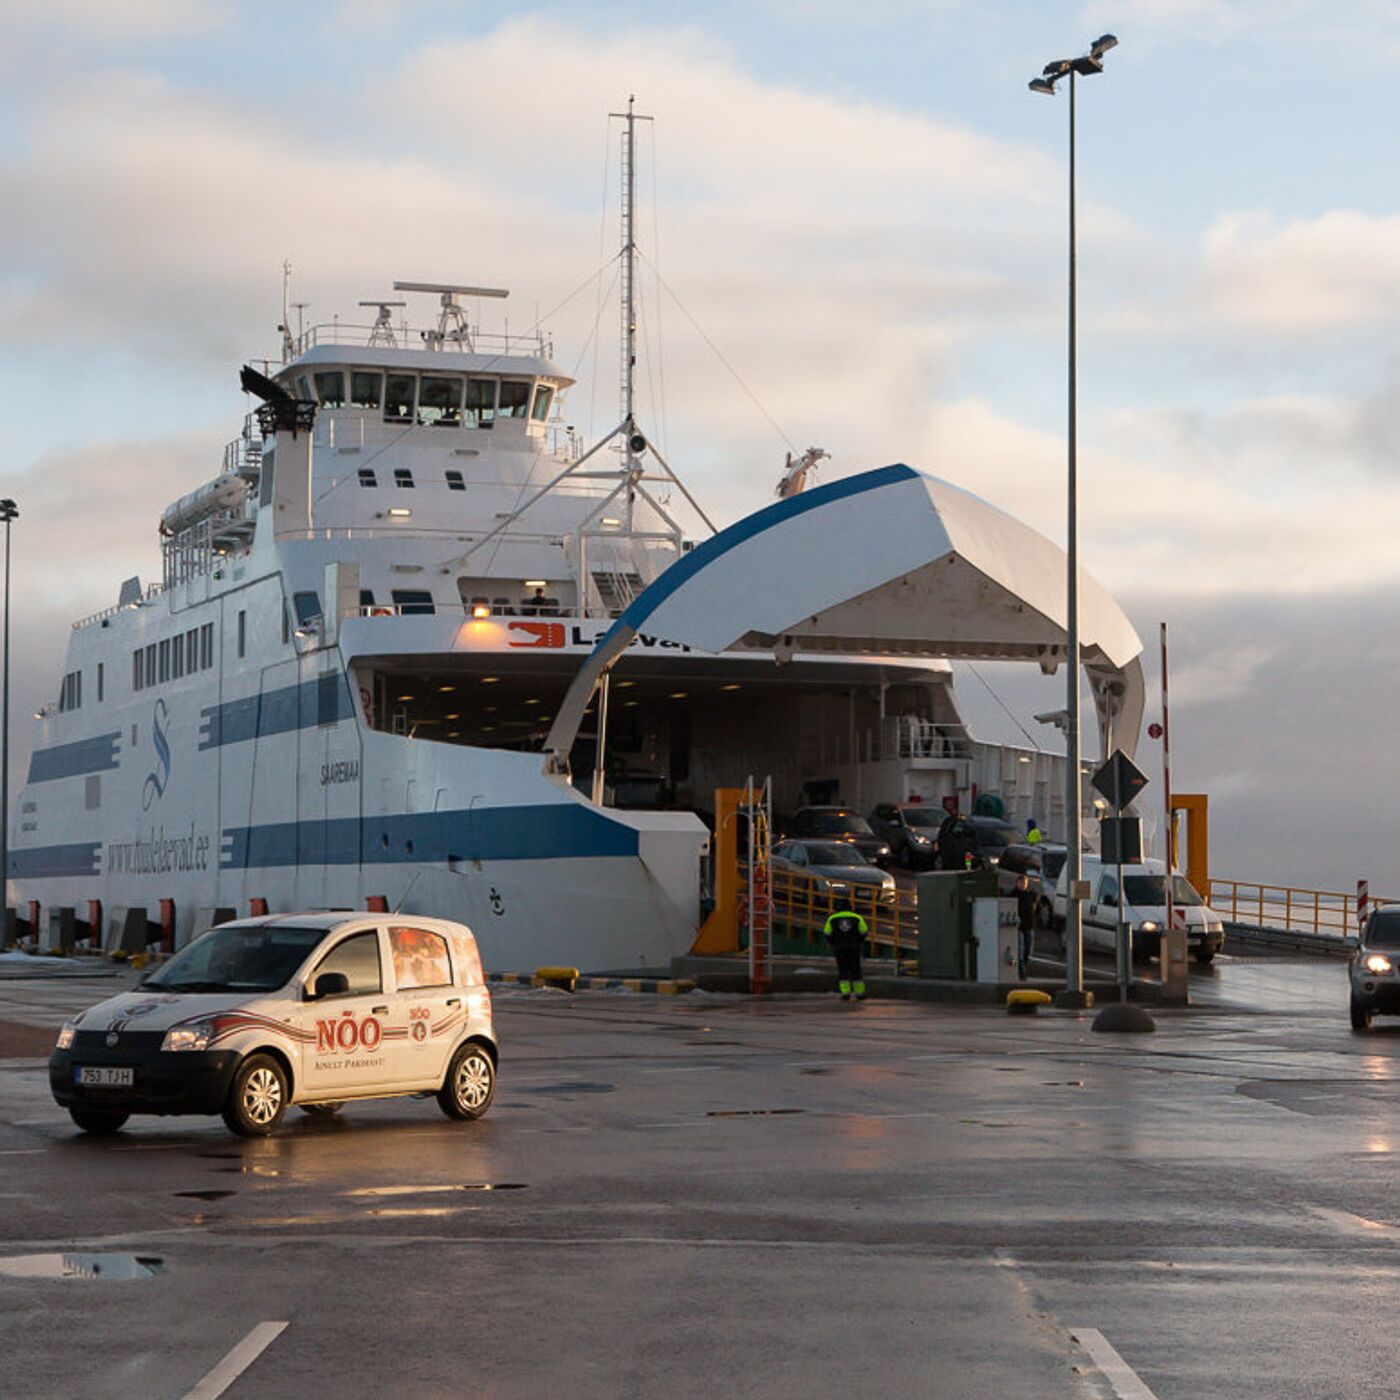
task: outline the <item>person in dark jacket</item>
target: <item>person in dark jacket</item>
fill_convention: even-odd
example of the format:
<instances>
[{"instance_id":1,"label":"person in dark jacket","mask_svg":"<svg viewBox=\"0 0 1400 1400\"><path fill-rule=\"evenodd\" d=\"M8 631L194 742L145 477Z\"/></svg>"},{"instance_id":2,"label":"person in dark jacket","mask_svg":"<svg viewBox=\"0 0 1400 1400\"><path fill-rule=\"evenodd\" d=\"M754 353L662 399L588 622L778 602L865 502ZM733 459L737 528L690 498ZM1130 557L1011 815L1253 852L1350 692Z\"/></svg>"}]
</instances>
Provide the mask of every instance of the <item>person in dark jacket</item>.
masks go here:
<instances>
[{"instance_id":1,"label":"person in dark jacket","mask_svg":"<svg viewBox=\"0 0 1400 1400\"><path fill-rule=\"evenodd\" d=\"M1029 876L1022 874L1017 882L1016 895L1019 937L1018 958L1018 974L1021 980L1026 980L1034 948L1034 943L1037 899L1030 886Z\"/></svg>"},{"instance_id":2,"label":"person in dark jacket","mask_svg":"<svg viewBox=\"0 0 1400 1400\"><path fill-rule=\"evenodd\" d=\"M849 910L833 912L825 923L824 932L836 958L838 977L838 989L843 1000L849 1000L853 993L858 1000L866 999L866 988L862 975L862 952L868 932L868 926L864 916Z\"/></svg>"}]
</instances>

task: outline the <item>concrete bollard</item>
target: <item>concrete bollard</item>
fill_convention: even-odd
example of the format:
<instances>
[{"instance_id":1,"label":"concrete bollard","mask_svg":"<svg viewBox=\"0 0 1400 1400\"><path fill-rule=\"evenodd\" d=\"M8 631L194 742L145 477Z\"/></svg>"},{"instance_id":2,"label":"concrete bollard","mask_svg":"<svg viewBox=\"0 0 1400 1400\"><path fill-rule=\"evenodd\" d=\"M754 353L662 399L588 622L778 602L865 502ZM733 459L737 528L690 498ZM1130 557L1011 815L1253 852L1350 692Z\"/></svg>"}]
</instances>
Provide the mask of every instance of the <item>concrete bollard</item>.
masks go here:
<instances>
[{"instance_id":1,"label":"concrete bollard","mask_svg":"<svg viewBox=\"0 0 1400 1400\"><path fill-rule=\"evenodd\" d=\"M76 942L76 910L70 906L50 908L47 948L42 951L55 951L64 955L73 953Z\"/></svg>"}]
</instances>

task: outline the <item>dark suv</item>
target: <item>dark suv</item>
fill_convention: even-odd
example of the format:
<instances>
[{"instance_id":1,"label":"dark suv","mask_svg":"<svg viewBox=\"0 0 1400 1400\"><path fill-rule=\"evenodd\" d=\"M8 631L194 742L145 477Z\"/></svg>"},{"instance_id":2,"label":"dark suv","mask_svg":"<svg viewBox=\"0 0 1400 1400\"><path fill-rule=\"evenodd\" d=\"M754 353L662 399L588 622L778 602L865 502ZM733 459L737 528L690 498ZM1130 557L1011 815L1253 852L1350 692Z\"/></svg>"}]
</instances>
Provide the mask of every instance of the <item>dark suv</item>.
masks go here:
<instances>
[{"instance_id":1,"label":"dark suv","mask_svg":"<svg viewBox=\"0 0 1400 1400\"><path fill-rule=\"evenodd\" d=\"M936 862L937 841L939 829L947 814L942 808L921 804L886 804L876 806L870 817L870 824L875 834L889 844L895 860L911 868L932 868Z\"/></svg>"},{"instance_id":2,"label":"dark suv","mask_svg":"<svg viewBox=\"0 0 1400 1400\"><path fill-rule=\"evenodd\" d=\"M1355 952L1351 956L1349 966L1351 1024L1354 1031L1368 1031L1373 1014L1400 1015L1400 906L1378 908L1369 916Z\"/></svg>"},{"instance_id":3,"label":"dark suv","mask_svg":"<svg viewBox=\"0 0 1400 1400\"><path fill-rule=\"evenodd\" d=\"M840 806L809 806L798 810L787 825L785 835L795 837L817 837L848 842L857 848L866 859L882 867L887 866L893 857L890 844L873 832L869 824L853 810Z\"/></svg>"}]
</instances>

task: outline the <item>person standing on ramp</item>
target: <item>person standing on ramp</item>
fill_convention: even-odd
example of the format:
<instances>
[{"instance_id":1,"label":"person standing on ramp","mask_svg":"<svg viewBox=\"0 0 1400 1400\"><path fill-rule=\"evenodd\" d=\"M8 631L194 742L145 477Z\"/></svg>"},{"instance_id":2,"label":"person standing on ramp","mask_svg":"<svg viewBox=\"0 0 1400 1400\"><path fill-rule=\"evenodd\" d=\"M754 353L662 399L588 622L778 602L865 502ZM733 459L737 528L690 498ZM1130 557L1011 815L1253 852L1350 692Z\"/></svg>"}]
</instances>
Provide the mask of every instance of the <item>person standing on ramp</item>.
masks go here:
<instances>
[{"instance_id":1,"label":"person standing on ramp","mask_svg":"<svg viewBox=\"0 0 1400 1400\"><path fill-rule=\"evenodd\" d=\"M862 973L862 953L868 933L867 920L852 910L835 911L825 922L824 932L836 959L838 975L838 989L843 1000L849 1000L853 993L858 1000L865 1000L866 988Z\"/></svg>"}]
</instances>

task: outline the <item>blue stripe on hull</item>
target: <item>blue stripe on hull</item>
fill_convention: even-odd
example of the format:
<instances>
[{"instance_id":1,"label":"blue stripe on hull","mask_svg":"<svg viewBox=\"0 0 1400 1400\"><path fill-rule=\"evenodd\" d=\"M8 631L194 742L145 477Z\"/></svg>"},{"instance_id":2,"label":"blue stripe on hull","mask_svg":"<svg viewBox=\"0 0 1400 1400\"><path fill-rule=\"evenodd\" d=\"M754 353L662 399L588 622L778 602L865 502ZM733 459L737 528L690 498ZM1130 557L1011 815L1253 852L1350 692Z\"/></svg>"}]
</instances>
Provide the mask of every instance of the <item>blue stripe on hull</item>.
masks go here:
<instances>
[{"instance_id":1,"label":"blue stripe on hull","mask_svg":"<svg viewBox=\"0 0 1400 1400\"><path fill-rule=\"evenodd\" d=\"M508 860L583 857L637 856L639 848L638 832L589 808L571 803L552 804L280 823L224 829L220 869L359 864L440 863L449 860Z\"/></svg>"},{"instance_id":2,"label":"blue stripe on hull","mask_svg":"<svg viewBox=\"0 0 1400 1400\"><path fill-rule=\"evenodd\" d=\"M345 674L336 672L315 679L202 709L199 747L201 751L272 735L334 723L355 713Z\"/></svg>"},{"instance_id":3,"label":"blue stripe on hull","mask_svg":"<svg viewBox=\"0 0 1400 1400\"><path fill-rule=\"evenodd\" d=\"M8 853L9 877L13 879L34 878L54 876L89 876L98 874L101 844L95 841L43 847L13 848Z\"/></svg>"},{"instance_id":4,"label":"blue stripe on hull","mask_svg":"<svg viewBox=\"0 0 1400 1400\"><path fill-rule=\"evenodd\" d=\"M109 770L119 766L118 751L120 732L114 732L32 752L27 781L32 784Z\"/></svg>"}]
</instances>

